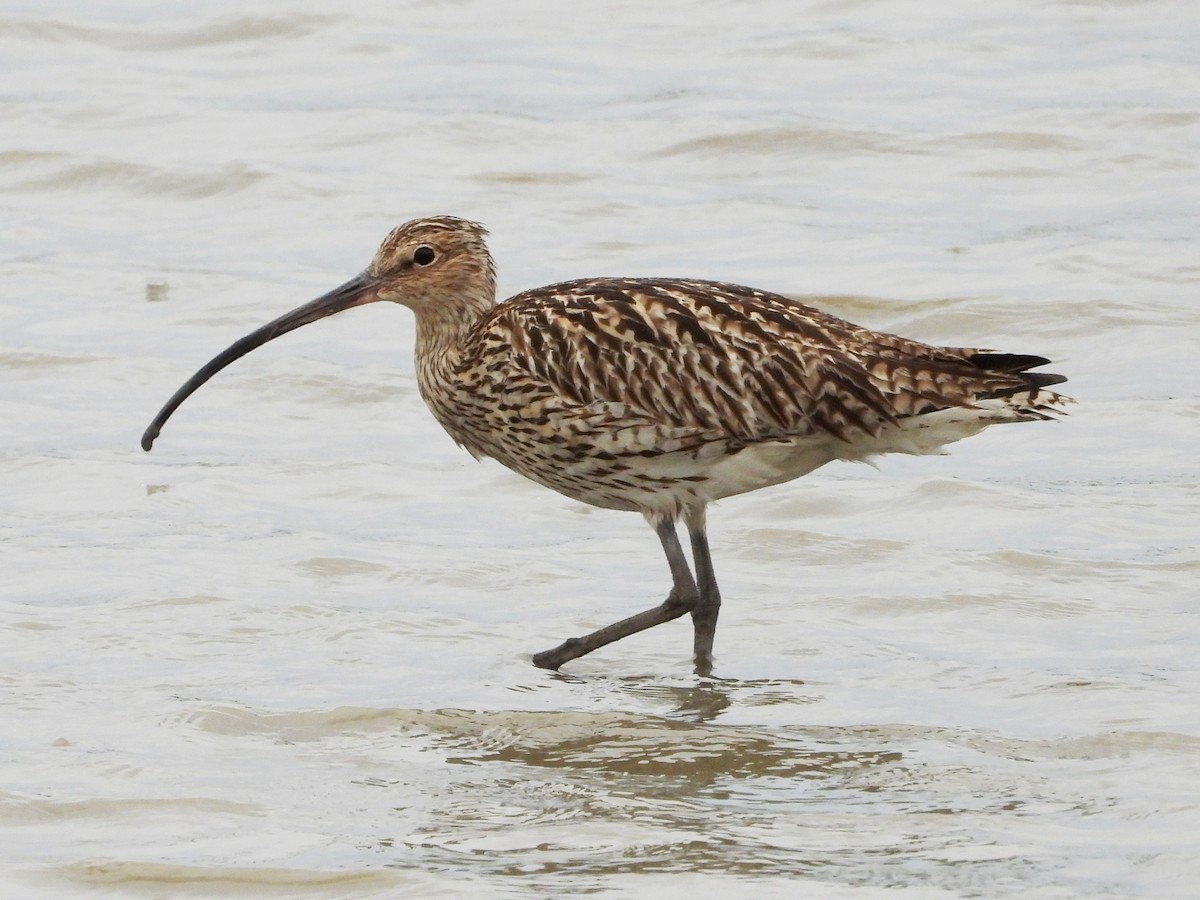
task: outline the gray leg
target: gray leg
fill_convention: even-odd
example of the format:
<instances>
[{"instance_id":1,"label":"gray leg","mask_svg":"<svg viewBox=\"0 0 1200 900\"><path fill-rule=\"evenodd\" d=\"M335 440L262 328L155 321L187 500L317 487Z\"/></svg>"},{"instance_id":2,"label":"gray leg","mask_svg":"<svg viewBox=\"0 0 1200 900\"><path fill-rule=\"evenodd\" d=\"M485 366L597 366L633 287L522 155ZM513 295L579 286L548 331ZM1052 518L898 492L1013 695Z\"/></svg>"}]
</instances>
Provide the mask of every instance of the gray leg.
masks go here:
<instances>
[{"instance_id":1,"label":"gray leg","mask_svg":"<svg viewBox=\"0 0 1200 900\"><path fill-rule=\"evenodd\" d=\"M671 592L662 604L581 637L568 639L556 648L534 655L533 661L536 666L556 670L563 664L620 639L682 616L695 608L700 595L679 541L673 520L664 519L653 524L661 542L669 564L673 580Z\"/></svg>"},{"instance_id":2,"label":"gray leg","mask_svg":"<svg viewBox=\"0 0 1200 900\"><path fill-rule=\"evenodd\" d=\"M699 597L691 612L694 628L694 659L696 675L706 676L711 674L713 662L712 649L721 600L712 563L706 531L705 512L702 507L698 512L689 514L686 519L690 537L697 582Z\"/></svg>"}]
</instances>

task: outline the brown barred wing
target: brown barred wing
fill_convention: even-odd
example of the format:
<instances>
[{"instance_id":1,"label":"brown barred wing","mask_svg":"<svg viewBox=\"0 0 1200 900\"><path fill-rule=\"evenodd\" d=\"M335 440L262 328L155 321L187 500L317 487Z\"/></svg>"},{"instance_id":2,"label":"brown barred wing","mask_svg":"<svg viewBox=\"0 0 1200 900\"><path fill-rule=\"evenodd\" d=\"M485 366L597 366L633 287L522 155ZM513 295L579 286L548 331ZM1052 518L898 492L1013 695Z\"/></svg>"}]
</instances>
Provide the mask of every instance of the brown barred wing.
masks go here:
<instances>
[{"instance_id":1,"label":"brown barred wing","mask_svg":"<svg viewBox=\"0 0 1200 900\"><path fill-rule=\"evenodd\" d=\"M1017 388L1024 383L1016 374L987 371L972 364L968 354L982 351L944 349L869 331L783 296L724 283L663 279L589 279L558 284L520 294L499 306L481 321L472 336L545 385L566 402L585 406L597 403L622 404L634 416L705 435L705 439L745 442L829 434L845 440L877 435L884 426L904 417L951 406L967 406L981 394Z\"/></svg>"}]
</instances>

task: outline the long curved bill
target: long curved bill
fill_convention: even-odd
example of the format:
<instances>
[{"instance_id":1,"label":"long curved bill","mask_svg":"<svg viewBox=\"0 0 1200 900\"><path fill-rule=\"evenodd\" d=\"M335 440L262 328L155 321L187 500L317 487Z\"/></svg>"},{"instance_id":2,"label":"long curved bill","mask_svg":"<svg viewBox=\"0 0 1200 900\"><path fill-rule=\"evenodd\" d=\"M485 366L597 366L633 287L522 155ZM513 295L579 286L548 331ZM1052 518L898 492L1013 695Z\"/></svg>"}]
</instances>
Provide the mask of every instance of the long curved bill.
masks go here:
<instances>
[{"instance_id":1,"label":"long curved bill","mask_svg":"<svg viewBox=\"0 0 1200 900\"><path fill-rule=\"evenodd\" d=\"M265 343L302 326L349 308L377 301L378 280L365 271L351 280L329 292L283 315L240 339L209 361L175 392L155 417L142 436L141 443L142 450L149 451L165 423L178 407L197 389L223 368Z\"/></svg>"}]
</instances>

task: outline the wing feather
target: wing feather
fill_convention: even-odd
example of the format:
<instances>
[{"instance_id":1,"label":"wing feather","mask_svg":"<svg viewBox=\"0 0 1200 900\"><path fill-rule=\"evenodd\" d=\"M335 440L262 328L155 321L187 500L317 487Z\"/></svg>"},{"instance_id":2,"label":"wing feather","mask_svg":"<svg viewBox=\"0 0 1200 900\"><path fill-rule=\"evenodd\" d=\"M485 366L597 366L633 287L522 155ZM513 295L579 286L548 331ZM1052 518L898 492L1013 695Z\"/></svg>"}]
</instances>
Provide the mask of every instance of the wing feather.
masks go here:
<instances>
[{"instance_id":1,"label":"wing feather","mask_svg":"<svg viewBox=\"0 0 1200 900\"><path fill-rule=\"evenodd\" d=\"M611 403L637 419L691 432L701 439L745 443L826 433L848 441L859 435L873 435L900 419L945 408L970 406L978 399L1042 386L1057 376L1024 373L1023 369L1046 362L1038 357L1012 356L965 348L941 348L863 328L786 297L726 283L666 279L590 279L563 283L520 294L498 306L476 326L475 334L507 336L503 348L492 342L488 353L506 355L506 362L527 373L565 403L590 407Z\"/></svg>"}]
</instances>

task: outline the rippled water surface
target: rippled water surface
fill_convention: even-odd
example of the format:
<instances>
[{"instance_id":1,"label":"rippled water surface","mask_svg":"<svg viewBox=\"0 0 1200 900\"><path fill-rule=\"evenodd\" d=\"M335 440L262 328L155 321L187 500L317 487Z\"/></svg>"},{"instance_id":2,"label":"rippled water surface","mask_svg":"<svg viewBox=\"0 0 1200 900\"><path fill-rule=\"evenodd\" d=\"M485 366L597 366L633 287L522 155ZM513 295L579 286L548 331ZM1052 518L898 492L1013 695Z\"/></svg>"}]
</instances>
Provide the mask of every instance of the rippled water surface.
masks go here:
<instances>
[{"instance_id":1,"label":"rippled water surface","mask_svg":"<svg viewBox=\"0 0 1200 900\"><path fill-rule=\"evenodd\" d=\"M477 897L1191 898L1200 877L1200 487L1200 16L1190 2L844 2L490 3L10 3L0 10L0 421L0 888L9 897ZM738 281L806 297L859 322L931 341L1050 355L1080 402L1065 422L994 429L940 457L838 467L714 507L709 528L726 601L712 680L690 674L687 625L663 626L549 674L530 666L530 653L660 601L669 580L654 536L636 516L585 509L458 451L424 410L412 379L412 316L398 307L358 309L269 345L223 374L186 404L148 456L136 444L151 415L188 374L231 340L358 272L392 224L433 212L475 217L491 227L504 292L586 274L687 275Z\"/></svg>"}]
</instances>

